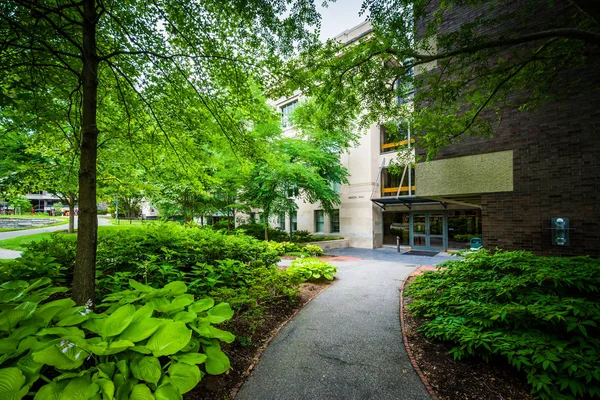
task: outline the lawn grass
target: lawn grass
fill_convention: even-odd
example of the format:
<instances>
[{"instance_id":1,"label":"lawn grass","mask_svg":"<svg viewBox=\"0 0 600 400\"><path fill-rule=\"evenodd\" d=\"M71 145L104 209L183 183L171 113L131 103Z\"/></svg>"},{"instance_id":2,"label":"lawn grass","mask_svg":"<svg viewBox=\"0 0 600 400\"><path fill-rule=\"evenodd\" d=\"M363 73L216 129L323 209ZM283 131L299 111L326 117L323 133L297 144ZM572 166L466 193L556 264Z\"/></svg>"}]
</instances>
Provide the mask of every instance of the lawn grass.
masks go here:
<instances>
[{"instance_id":1,"label":"lawn grass","mask_svg":"<svg viewBox=\"0 0 600 400\"><path fill-rule=\"evenodd\" d=\"M22 236L10 239L0 240L0 248L5 249L13 250L22 251L26 250L26 245L34 241L50 238L53 233L66 234L66 229L65 231L49 232L42 233L30 235ZM129 229L143 229L143 226L139 225L117 225L113 226L102 226L98 227L99 232L106 231L111 231Z\"/></svg>"},{"instance_id":2,"label":"lawn grass","mask_svg":"<svg viewBox=\"0 0 600 400\"><path fill-rule=\"evenodd\" d=\"M26 250L26 245L32 242L48 238L52 235L52 232L45 232L36 234L17 237L3 240L0 241L0 248L12 250L22 251Z\"/></svg>"}]
</instances>

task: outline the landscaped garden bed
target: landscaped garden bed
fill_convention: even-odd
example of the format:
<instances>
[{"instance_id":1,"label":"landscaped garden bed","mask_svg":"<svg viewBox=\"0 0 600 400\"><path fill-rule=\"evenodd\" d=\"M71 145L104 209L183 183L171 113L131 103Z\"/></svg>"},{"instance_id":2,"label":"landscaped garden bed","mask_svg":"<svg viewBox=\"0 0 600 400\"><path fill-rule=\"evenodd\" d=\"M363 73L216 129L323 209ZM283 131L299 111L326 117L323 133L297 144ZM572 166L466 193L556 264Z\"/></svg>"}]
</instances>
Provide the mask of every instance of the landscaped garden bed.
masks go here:
<instances>
[{"instance_id":1,"label":"landscaped garden bed","mask_svg":"<svg viewBox=\"0 0 600 400\"><path fill-rule=\"evenodd\" d=\"M180 227L176 223L126 229L100 231L98 243L96 303L78 307L68 298L74 262L75 235L57 235L29 244L30 249L18 260L0 264L0 300L2 325L0 331L0 378L10 383L11 398L20 399L28 393L43 398L60 392L64 395L91 399L95 395L120 398L154 395L157 399L198 398L225 398L243 380L258 351L277 328L333 278L335 267L315 259L299 259L289 269L281 270L275 265L279 258L268 244L243 235L227 235L208 229Z\"/></svg>"},{"instance_id":2,"label":"landscaped garden bed","mask_svg":"<svg viewBox=\"0 0 600 400\"><path fill-rule=\"evenodd\" d=\"M443 399L529 398L556 399L594 398L600 396L600 330L600 261L584 257L563 258L539 257L526 252L482 252L466 255L464 260L444 263L443 268L435 272L426 272L405 285L403 315L409 348L435 392Z\"/></svg>"}]
</instances>

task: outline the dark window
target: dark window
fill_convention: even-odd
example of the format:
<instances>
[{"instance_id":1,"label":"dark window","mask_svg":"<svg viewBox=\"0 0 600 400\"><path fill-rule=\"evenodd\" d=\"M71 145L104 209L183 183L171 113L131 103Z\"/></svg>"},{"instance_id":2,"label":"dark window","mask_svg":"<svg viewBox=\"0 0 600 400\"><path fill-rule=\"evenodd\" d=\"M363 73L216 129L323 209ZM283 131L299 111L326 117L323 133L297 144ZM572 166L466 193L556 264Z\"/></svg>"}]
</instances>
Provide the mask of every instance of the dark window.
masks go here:
<instances>
[{"instance_id":1,"label":"dark window","mask_svg":"<svg viewBox=\"0 0 600 400\"><path fill-rule=\"evenodd\" d=\"M279 229L284 230L285 230L285 214L280 214L278 217L278 223Z\"/></svg>"},{"instance_id":2,"label":"dark window","mask_svg":"<svg viewBox=\"0 0 600 400\"><path fill-rule=\"evenodd\" d=\"M293 213L292 213L290 217L291 221L291 228L292 232L295 232L297 229L297 213L295 212Z\"/></svg>"},{"instance_id":3,"label":"dark window","mask_svg":"<svg viewBox=\"0 0 600 400\"><path fill-rule=\"evenodd\" d=\"M398 124L385 124L388 126L380 126L380 131L381 153L396 151L400 146L407 144L409 129L407 122L403 122Z\"/></svg>"},{"instance_id":4,"label":"dark window","mask_svg":"<svg viewBox=\"0 0 600 400\"><path fill-rule=\"evenodd\" d=\"M324 232L324 211L322 210L315 210L315 232Z\"/></svg>"},{"instance_id":5,"label":"dark window","mask_svg":"<svg viewBox=\"0 0 600 400\"><path fill-rule=\"evenodd\" d=\"M340 214L339 210L333 210L333 211L330 216L330 232L335 233L339 233L340 231Z\"/></svg>"},{"instance_id":6,"label":"dark window","mask_svg":"<svg viewBox=\"0 0 600 400\"><path fill-rule=\"evenodd\" d=\"M408 170L404 177L404 181L402 181L402 171L398 174L391 174L387 168L383 168L381 174L382 174L381 179L382 197L388 196L405 195L409 195L408 186L409 182L408 175ZM414 168L411 168L410 175L411 173L412 194L415 195L415 179ZM402 188L398 190L401 184Z\"/></svg>"}]
</instances>

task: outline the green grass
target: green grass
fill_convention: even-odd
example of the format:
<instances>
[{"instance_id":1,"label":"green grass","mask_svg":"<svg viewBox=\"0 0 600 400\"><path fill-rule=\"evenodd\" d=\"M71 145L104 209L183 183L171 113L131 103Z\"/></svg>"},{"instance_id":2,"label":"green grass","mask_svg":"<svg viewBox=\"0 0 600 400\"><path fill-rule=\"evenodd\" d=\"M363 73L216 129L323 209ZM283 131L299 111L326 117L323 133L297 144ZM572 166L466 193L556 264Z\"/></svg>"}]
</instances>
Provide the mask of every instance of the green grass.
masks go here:
<instances>
[{"instance_id":1,"label":"green grass","mask_svg":"<svg viewBox=\"0 0 600 400\"><path fill-rule=\"evenodd\" d=\"M2 240L0 242L0 248L13 250L22 251L26 250L25 244L26 245L31 242L48 238L51 236L52 232L45 232L47 233L42 233L24 236Z\"/></svg>"},{"instance_id":2,"label":"green grass","mask_svg":"<svg viewBox=\"0 0 600 400\"><path fill-rule=\"evenodd\" d=\"M56 216L54 217L50 216L46 213L37 213L39 214L34 214L10 215L0 214L0 218L6 218L10 219L14 218L25 219L45 219L43 218L50 219L64 219L68 220L68 217Z\"/></svg>"},{"instance_id":3,"label":"green grass","mask_svg":"<svg viewBox=\"0 0 600 400\"><path fill-rule=\"evenodd\" d=\"M57 232L49 232L30 235L22 236L10 239L0 240L0 248L5 249L13 250L22 251L26 250L26 245L34 241L50 238L53 233L65 234L67 231L59 231ZM106 231L112 231L128 229L143 229L143 226L137 225L117 225L113 226L99 226L99 232Z\"/></svg>"}]
</instances>

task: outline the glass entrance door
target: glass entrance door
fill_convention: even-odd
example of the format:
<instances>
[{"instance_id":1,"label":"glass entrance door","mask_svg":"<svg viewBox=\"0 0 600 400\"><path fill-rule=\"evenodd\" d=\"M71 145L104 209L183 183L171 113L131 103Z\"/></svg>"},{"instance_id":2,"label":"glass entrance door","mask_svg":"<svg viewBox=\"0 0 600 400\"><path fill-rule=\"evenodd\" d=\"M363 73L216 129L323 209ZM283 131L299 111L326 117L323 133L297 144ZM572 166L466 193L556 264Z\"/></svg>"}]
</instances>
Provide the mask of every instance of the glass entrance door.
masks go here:
<instances>
[{"instance_id":1,"label":"glass entrance door","mask_svg":"<svg viewBox=\"0 0 600 400\"><path fill-rule=\"evenodd\" d=\"M411 224L411 247L427 250L444 250L447 246L447 234L445 214L442 212L437 212L431 211L429 212L416 212L411 215L412 219Z\"/></svg>"}]
</instances>

